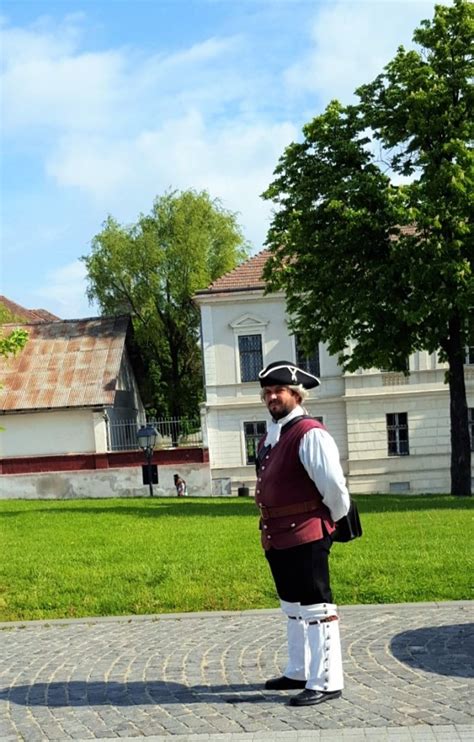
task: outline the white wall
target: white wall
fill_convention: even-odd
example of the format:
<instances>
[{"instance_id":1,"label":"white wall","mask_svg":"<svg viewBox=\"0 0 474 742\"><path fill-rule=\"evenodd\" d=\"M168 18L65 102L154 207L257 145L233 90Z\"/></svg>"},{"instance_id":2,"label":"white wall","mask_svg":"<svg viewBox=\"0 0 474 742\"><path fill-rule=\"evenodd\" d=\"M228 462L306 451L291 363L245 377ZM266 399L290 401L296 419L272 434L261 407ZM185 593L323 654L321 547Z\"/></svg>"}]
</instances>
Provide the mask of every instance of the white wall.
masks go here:
<instances>
[{"instance_id":1,"label":"white wall","mask_svg":"<svg viewBox=\"0 0 474 742\"><path fill-rule=\"evenodd\" d=\"M142 484L142 466L89 471L77 471L8 475L3 475L0 479L0 499L59 499L133 497L149 497L149 486ZM211 484L209 464L179 465L178 470L187 483L188 494L194 496L211 496ZM176 471L176 465L160 465L158 468L159 484L153 486L154 496L176 496L173 476Z\"/></svg>"},{"instance_id":2,"label":"white wall","mask_svg":"<svg viewBox=\"0 0 474 742\"><path fill-rule=\"evenodd\" d=\"M238 350L238 334L262 334L263 366L280 359L295 360L294 336L290 334L283 296L263 297L262 292L257 291L225 296L200 298L203 345L205 364L207 429L212 477L220 480L230 478L235 488L243 482L250 483L254 478L254 466L246 464L243 426L244 422L269 420L268 412L260 399L260 386L258 382L244 383L240 381ZM323 416L325 423L335 438L343 460L347 457L347 429L344 404L341 400L344 390L344 382L336 360L328 354L324 346L320 346L320 358L322 385L311 392L306 405L309 413L318 416Z\"/></svg>"},{"instance_id":3,"label":"white wall","mask_svg":"<svg viewBox=\"0 0 474 742\"><path fill-rule=\"evenodd\" d=\"M413 492L445 492L450 490L450 430L448 389L441 387L428 392L423 389L418 390L411 377L409 383L397 389L384 389L371 387L372 392L347 401L349 460L349 483L353 492L388 491L395 484L403 482ZM409 443L409 456L388 456L387 443L386 414L395 412L407 412Z\"/></svg>"},{"instance_id":4,"label":"white wall","mask_svg":"<svg viewBox=\"0 0 474 742\"><path fill-rule=\"evenodd\" d=\"M35 412L0 415L0 425L5 429L0 434L0 457L8 457L78 453L101 452L96 447L96 437L100 447L105 439L105 424L100 413L98 415L87 409L70 409L62 411L51 410L43 412Z\"/></svg>"},{"instance_id":5,"label":"white wall","mask_svg":"<svg viewBox=\"0 0 474 742\"><path fill-rule=\"evenodd\" d=\"M210 462L213 477L226 478L231 478L236 488L242 482L248 483L253 482L255 477L254 466L246 464L246 454L243 422L260 421L269 422L270 418L264 404L258 400L252 405L240 405L233 408L223 407L209 410L207 419ZM335 439L339 449L344 468L346 468L347 450L347 427L345 421L345 408L341 402L327 402L309 401L306 406L309 414L323 417L323 421Z\"/></svg>"}]
</instances>

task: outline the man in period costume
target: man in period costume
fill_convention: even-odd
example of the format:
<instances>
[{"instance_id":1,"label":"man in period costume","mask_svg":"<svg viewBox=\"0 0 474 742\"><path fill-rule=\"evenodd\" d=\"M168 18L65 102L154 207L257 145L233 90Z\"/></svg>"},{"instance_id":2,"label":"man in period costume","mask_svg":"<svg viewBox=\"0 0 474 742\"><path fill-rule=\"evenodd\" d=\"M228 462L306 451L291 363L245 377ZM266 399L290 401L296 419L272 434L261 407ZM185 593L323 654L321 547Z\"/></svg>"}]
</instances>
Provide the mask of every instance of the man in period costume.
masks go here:
<instances>
[{"instance_id":1,"label":"man in period costume","mask_svg":"<svg viewBox=\"0 0 474 742\"><path fill-rule=\"evenodd\" d=\"M300 693L290 699L290 704L296 706L314 705L340 696L343 686L342 664L338 618L330 587L328 559L336 521L347 514L350 502L336 444L322 424L307 416L301 405L310 389L320 384L318 379L287 361L279 361L269 365L260 372L259 378L262 389L262 397L272 417L266 436L259 444L257 467L256 502L260 510L261 541L272 573L282 610L287 617L288 663L282 676L266 681L265 688L273 690L302 689Z\"/></svg>"}]
</instances>

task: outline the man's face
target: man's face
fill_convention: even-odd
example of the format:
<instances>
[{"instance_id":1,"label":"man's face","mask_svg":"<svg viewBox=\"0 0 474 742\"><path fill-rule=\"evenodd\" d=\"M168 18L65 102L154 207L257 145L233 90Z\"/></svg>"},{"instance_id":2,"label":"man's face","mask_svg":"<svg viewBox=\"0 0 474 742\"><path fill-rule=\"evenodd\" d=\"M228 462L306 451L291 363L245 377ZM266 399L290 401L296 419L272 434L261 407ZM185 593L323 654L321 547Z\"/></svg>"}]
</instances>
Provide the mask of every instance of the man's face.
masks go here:
<instances>
[{"instance_id":1,"label":"man's face","mask_svg":"<svg viewBox=\"0 0 474 742\"><path fill-rule=\"evenodd\" d=\"M271 415L275 420L279 420L289 414L300 402L299 396L287 387L277 385L279 386L267 386L263 388L263 395L265 403Z\"/></svg>"}]
</instances>

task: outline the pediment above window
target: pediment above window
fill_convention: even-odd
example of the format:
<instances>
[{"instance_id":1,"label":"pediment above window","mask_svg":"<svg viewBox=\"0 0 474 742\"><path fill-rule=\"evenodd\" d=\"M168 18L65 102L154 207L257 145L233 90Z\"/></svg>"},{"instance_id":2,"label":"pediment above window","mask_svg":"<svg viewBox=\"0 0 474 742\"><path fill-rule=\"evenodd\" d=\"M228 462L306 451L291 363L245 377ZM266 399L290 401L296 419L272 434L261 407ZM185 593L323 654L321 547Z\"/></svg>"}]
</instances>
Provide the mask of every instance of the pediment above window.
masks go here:
<instances>
[{"instance_id":1,"label":"pediment above window","mask_svg":"<svg viewBox=\"0 0 474 742\"><path fill-rule=\"evenodd\" d=\"M256 329L263 329L270 321L253 314L245 314L230 323L230 327L235 330Z\"/></svg>"}]
</instances>

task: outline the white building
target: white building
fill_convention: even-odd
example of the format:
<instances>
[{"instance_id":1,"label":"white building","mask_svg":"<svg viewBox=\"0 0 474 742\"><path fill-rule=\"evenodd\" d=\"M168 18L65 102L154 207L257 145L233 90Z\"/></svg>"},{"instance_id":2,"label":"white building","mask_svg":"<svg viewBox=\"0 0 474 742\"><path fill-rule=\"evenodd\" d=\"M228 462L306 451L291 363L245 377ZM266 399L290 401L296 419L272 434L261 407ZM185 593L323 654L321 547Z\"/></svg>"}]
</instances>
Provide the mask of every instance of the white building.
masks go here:
<instances>
[{"instance_id":1,"label":"white building","mask_svg":"<svg viewBox=\"0 0 474 742\"><path fill-rule=\"evenodd\" d=\"M254 479L255 444L265 431L268 414L260 398L260 388L257 378L258 371L270 362L282 359L295 361L299 365L308 363L321 379L321 386L312 391L306 406L310 414L321 419L335 438L339 448L350 491L354 493L383 492L450 492L450 441L449 392L444 380L446 365L439 362L436 354L417 352L409 358L410 376L375 369L346 374L321 343L311 359L305 359L299 351L296 339L289 331L283 294L264 295L265 286L260 273L269 253L263 251L216 281L206 290L198 292L195 298L200 307L206 395L205 412L212 480L215 494L227 492L244 484L252 486ZM474 352L470 352L465 371L472 434L474 423Z\"/></svg>"}]
</instances>

